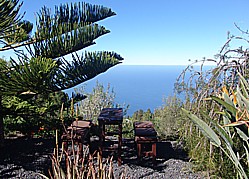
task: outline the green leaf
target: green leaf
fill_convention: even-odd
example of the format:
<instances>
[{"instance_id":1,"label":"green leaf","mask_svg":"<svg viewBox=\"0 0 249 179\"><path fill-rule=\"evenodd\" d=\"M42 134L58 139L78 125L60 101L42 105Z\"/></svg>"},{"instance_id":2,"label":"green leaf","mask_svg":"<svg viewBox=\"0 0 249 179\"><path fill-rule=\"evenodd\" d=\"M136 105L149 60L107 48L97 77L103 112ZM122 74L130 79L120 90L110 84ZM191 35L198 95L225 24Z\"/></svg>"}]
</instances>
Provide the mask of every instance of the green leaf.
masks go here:
<instances>
[{"instance_id":1,"label":"green leaf","mask_svg":"<svg viewBox=\"0 0 249 179\"><path fill-rule=\"evenodd\" d=\"M238 74L240 77L241 84L243 93L247 99L248 98L249 98L248 92L249 90L249 85L245 78L240 74L242 73L238 73Z\"/></svg>"},{"instance_id":2,"label":"green leaf","mask_svg":"<svg viewBox=\"0 0 249 179\"><path fill-rule=\"evenodd\" d=\"M218 136L204 121L200 119L195 115L185 109L182 108L183 112L191 119L202 132L214 145L218 147L221 146L221 142Z\"/></svg>"},{"instance_id":3,"label":"green leaf","mask_svg":"<svg viewBox=\"0 0 249 179\"><path fill-rule=\"evenodd\" d=\"M231 160L234 164L238 171L241 177L242 178L248 179L246 178L248 178L244 170L244 169L241 164L238 158L234 152L231 146L227 145L226 146L227 148L230 154L230 155L226 153Z\"/></svg>"},{"instance_id":4,"label":"green leaf","mask_svg":"<svg viewBox=\"0 0 249 179\"><path fill-rule=\"evenodd\" d=\"M216 122L211 119L208 115L203 112L202 113L202 114L205 118L206 119L214 126L216 131L218 131L215 133L218 133L219 137L220 135L223 140L224 140L227 145L232 146L233 146L233 141L230 135L228 134L230 134L229 127L227 130L229 131L227 131L223 128ZM225 117L227 116L222 116Z\"/></svg>"},{"instance_id":5,"label":"green leaf","mask_svg":"<svg viewBox=\"0 0 249 179\"><path fill-rule=\"evenodd\" d=\"M81 57L72 56L74 60L70 63L66 61L61 61L62 65L60 66L60 70L56 75L55 81L58 86L59 89L62 90L75 86L92 78L99 74L104 72L110 68L120 63L123 59L119 54L112 52L102 51L104 52L86 52L84 56L83 54ZM57 89L57 86L53 87Z\"/></svg>"},{"instance_id":6,"label":"green leaf","mask_svg":"<svg viewBox=\"0 0 249 179\"><path fill-rule=\"evenodd\" d=\"M249 111L249 102L248 98L245 97L245 95L242 95L245 94L245 93L242 94L240 90L238 86L237 88L237 96L239 97L238 100L237 100L240 107L246 107L247 111ZM244 103L245 106L243 106Z\"/></svg>"},{"instance_id":7,"label":"green leaf","mask_svg":"<svg viewBox=\"0 0 249 179\"><path fill-rule=\"evenodd\" d=\"M0 4L0 39L2 39L6 37L6 33L12 32L14 26L16 26L20 21L22 17L19 13L20 8L22 5L22 3L18 5L19 1L1 1Z\"/></svg>"},{"instance_id":8,"label":"green leaf","mask_svg":"<svg viewBox=\"0 0 249 179\"><path fill-rule=\"evenodd\" d=\"M236 129L238 134L239 134L240 138L244 140L246 142L248 142L249 138L243 131L238 128L234 128Z\"/></svg>"},{"instance_id":9,"label":"green leaf","mask_svg":"<svg viewBox=\"0 0 249 179\"><path fill-rule=\"evenodd\" d=\"M235 107L219 98L215 96L211 96L212 99L221 105L227 110L234 116L236 116L237 109Z\"/></svg>"}]
</instances>

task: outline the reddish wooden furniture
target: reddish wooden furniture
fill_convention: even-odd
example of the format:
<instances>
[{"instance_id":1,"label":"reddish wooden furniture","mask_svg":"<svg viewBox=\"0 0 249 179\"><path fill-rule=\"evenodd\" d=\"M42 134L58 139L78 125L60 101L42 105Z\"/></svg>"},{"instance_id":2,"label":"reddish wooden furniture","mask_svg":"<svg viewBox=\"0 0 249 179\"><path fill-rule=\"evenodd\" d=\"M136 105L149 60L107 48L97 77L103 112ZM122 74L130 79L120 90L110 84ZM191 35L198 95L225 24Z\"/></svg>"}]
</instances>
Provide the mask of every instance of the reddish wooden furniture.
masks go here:
<instances>
[{"instance_id":1,"label":"reddish wooden furniture","mask_svg":"<svg viewBox=\"0 0 249 179\"><path fill-rule=\"evenodd\" d=\"M123 109L121 108L103 108L98 118L99 127L100 131L100 143L99 148L100 154L102 157L106 136L118 135L118 148L117 146L118 154L118 165L120 166L122 162L121 158L122 140L122 131L123 113ZM116 131L108 132L107 133L106 128L108 125L113 126L118 126L118 130ZM115 150L115 148L110 148L106 147L107 151L110 150Z\"/></svg>"},{"instance_id":2,"label":"reddish wooden furniture","mask_svg":"<svg viewBox=\"0 0 249 179\"><path fill-rule=\"evenodd\" d=\"M79 146L79 154L81 159L83 155L83 144L88 145L90 144L90 129L92 125L92 121L76 120L71 124L72 125L68 127L66 132L62 134L61 138L62 140L62 144L64 148L65 151L68 152L68 147L69 143L75 144Z\"/></svg>"},{"instance_id":3,"label":"reddish wooden furniture","mask_svg":"<svg viewBox=\"0 0 249 179\"><path fill-rule=\"evenodd\" d=\"M134 122L135 141L137 145L137 155L139 160L141 160L142 155L148 156L152 156L153 161L153 165L155 165L156 159L156 150L157 136L157 132L155 131L153 123L149 121L143 121L139 122ZM145 152L145 145L149 145L151 148L151 150L150 151L146 150Z\"/></svg>"}]
</instances>

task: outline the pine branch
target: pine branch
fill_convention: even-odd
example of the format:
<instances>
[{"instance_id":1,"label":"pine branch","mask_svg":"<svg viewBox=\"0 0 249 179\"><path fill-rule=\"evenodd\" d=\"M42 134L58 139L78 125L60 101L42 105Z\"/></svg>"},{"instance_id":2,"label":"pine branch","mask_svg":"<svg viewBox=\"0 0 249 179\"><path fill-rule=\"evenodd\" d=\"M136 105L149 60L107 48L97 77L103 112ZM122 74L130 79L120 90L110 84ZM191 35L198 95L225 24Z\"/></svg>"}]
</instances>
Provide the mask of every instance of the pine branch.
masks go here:
<instances>
[{"instance_id":1,"label":"pine branch","mask_svg":"<svg viewBox=\"0 0 249 179\"><path fill-rule=\"evenodd\" d=\"M85 53L85 56L82 55L80 58L76 58L74 55L72 64L66 61L61 61L62 63L60 69L56 75L55 82L54 84L60 84L56 86L61 90L67 89L75 86L90 79L91 79L99 74L104 72L108 70L110 68L122 62L123 58L119 55L117 53L104 51L102 52L91 52Z\"/></svg>"},{"instance_id":2,"label":"pine branch","mask_svg":"<svg viewBox=\"0 0 249 179\"><path fill-rule=\"evenodd\" d=\"M71 63L65 60L56 61L54 60L40 57L38 58L33 58L29 61L21 61L21 63L17 63L16 61L11 61L12 65L9 67L6 65L1 66L2 71L0 73L0 94L9 95L14 95L21 94L28 91L35 94L52 92L59 91L73 87L92 78L114 66L120 63L123 59L121 56L113 52L105 52L95 52L87 53L79 58L73 55L73 60Z\"/></svg>"},{"instance_id":3,"label":"pine branch","mask_svg":"<svg viewBox=\"0 0 249 179\"><path fill-rule=\"evenodd\" d=\"M19 64L15 61L11 61L11 65L10 67L4 66L6 67L1 67L1 69L5 69L5 71L1 71L0 76L0 93L9 95L12 94L20 94L24 92L29 91L35 93L42 93L42 88L44 93L45 92L53 91L50 89L51 85L51 78L52 80L54 74L57 67L57 64L55 60L49 59L38 57L40 58L33 58L29 61L27 62L23 61Z\"/></svg>"},{"instance_id":4,"label":"pine branch","mask_svg":"<svg viewBox=\"0 0 249 179\"><path fill-rule=\"evenodd\" d=\"M85 26L79 29L75 29L72 31L67 33L60 36L49 37L45 39L47 40L38 41L34 43L34 47L35 55L37 56L41 56L49 58L55 58L63 56L76 51L80 50L96 43L92 42L97 38L101 36L110 32L111 31L107 30L102 26L98 26L97 24L92 24L94 25ZM35 39L39 39L41 37L39 37Z\"/></svg>"},{"instance_id":5,"label":"pine branch","mask_svg":"<svg viewBox=\"0 0 249 179\"><path fill-rule=\"evenodd\" d=\"M91 5L87 3L76 3L69 6L68 4L59 6L55 8L55 13L54 17L51 13L51 10L45 7L37 14L37 31L35 35L36 43L35 41L34 46L35 56L41 56L51 58L55 58L66 55L84 48L94 44L94 40L101 36L110 32L111 31L104 29L106 28L93 23L106 18L116 14L110 10L112 9L96 5Z\"/></svg>"},{"instance_id":6,"label":"pine branch","mask_svg":"<svg viewBox=\"0 0 249 179\"><path fill-rule=\"evenodd\" d=\"M27 41L20 43L12 45L9 45L5 43L6 45L4 47L0 48L0 51L5 51L18 48L24 46L30 45L35 43L37 41L33 40L28 40L30 41Z\"/></svg>"},{"instance_id":7,"label":"pine branch","mask_svg":"<svg viewBox=\"0 0 249 179\"><path fill-rule=\"evenodd\" d=\"M22 18L24 14L22 15L18 14L20 9L22 5L22 2L21 4L17 4L19 3L19 0L6 0L0 2L0 37L4 37L6 32L12 29L12 27L16 25Z\"/></svg>"}]
</instances>

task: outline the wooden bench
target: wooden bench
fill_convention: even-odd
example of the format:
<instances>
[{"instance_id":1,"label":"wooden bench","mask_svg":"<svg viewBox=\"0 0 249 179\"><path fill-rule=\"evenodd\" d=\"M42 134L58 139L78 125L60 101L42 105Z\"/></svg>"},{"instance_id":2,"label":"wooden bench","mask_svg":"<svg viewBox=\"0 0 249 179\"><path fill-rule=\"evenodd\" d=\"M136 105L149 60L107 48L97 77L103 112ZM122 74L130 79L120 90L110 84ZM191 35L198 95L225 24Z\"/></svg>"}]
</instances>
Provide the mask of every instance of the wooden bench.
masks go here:
<instances>
[{"instance_id":1,"label":"wooden bench","mask_svg":"<svg viewBox=\"0 0 249 179\"><path fill-rule=\"evenodd\" d=\"M69 143L78 145L79 147L78 151L80 156L78 157L82 158L83 154L83 144L88 145L90 144L90 129L92 125L92 121L76 120L77 121L73 121L73 122L62 135L61 138L63 147L66 152L68 152L68 145L71 144Z\"/></svg>"},{"instance_id":2,"label":"wooden bench","mask_svg":"<svg viewBox=\"0 0 249 179\"><path fill-rule=\"evenodd\" d=\"M139 160L141 160L142 155L147 156L152 156L153 161L153 165L155 165L156 159L156 150L157 136L157 132L155 131L153 123L149 121L143 121L139 122L134 122L135 141L137 146L137 155ZM149 146L151 150L147 151L145 145L149 145Z\"/></svg>"}]
</instances>

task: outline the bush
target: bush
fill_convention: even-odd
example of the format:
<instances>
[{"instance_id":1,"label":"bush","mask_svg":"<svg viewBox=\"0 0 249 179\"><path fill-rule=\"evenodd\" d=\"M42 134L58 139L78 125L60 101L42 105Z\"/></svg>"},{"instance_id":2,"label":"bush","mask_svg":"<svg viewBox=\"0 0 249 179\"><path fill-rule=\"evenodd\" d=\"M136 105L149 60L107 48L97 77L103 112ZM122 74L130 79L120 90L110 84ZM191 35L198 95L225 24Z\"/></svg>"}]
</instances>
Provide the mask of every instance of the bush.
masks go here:
<instances>
[{"instance_id":1,"label":"bush","mask_svg":"<svg viewBox=\"0 0 249 179\"><path fill-rule=\"evenodd\" d=\"M161 139L172 140L178 139L182 121L182 116L180 112L179 112L181 108L182 104L181 100L179 98L175 97L168 97L165 101L165 105L161 108L160 109L156 109L154 115L154 121L155 127L158 133L158 135Z\"/></svg>"},{"instance_id":2,"label":"bush","mask_svg":"<svg viewBox=\"0 0 249 179\"><path fill-rule=\"evenodd\" d=\"M165 100L165 104L162 108L155 109L154 113L152 113L150 109L144 112L144 111L140 109L133 114L131 118L128 119L130 124L133 124L134 121L149 121L153 122L154 125L158 135L161 140L174 140L178 138L179 136L178 132L179 133L181 126L182 116L180 112L179 114L180 108L181 110L182 103L180 99L176 97L169 97ZM130 128L134 128L132 127L134 126L130 125Z\"/></svg>"},{"instance_id":3,"label":"bush","mask_svg":"<svg viewBox=\"0 0 249 179\"><path fill-rule=\"evenodd\" d=\"M84 119L93 120L93 122L97 123L97 119L102 109L105 108L122 107L125 115L129 107L129 105L125 105L124 103L123 105L115 103L115 94L114 89L110 87L110 83L105 90L105 87L101 84L97 82L96 82L96 86L93 89L91 93L86 93L84 87L84 86L75 89L76 93L86 94L87 98L80 102L79 105L79 115L83 117Z\"/></svg>"}]
</instances>

